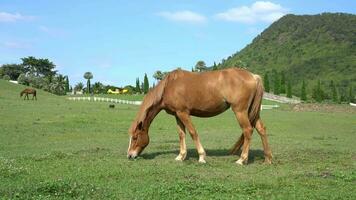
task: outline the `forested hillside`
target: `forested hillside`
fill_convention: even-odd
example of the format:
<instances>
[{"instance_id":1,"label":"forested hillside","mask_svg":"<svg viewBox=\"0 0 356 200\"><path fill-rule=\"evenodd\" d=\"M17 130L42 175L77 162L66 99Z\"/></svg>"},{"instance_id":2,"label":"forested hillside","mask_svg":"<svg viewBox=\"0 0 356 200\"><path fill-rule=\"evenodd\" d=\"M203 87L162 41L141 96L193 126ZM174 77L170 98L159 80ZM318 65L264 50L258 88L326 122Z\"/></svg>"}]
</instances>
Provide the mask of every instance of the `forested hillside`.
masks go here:
<instances>
[{"instance_id":1,"label":"forested hillside","mask_svg":"<svg viewBox=\"0 0 356 200\"><path fill-rule=\"evenodd\" d=\"M291 80L293 86L293 92L298 93L303 79L306 83L308 92L311 93L312 89L320 79L322 87L326 88L330 86L332 81L337 85L340 94L344 93L346 94L349 87L356 82L356 15L340 13L324 13L317 15L286 15L274 23L254 39L251 44L247 45L245 48L218 64L218 68L222 68L234 66L243 66L256 73L263 75L274 70L280 73L284 73L287 79Z\"/></svg>"}]
</instances>

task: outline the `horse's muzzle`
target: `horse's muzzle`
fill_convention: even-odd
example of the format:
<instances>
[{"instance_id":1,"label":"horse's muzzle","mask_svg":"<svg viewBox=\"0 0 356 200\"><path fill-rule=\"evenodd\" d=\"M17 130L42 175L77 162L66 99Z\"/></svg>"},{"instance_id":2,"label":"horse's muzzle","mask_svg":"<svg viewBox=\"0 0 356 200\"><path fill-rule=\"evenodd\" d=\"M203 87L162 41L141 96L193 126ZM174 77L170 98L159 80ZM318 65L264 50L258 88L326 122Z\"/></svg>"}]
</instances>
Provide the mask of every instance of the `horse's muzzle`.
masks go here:
<instances>
[{"instance_id":1,"label":"horse's muzzle","mask_svg":"<svg viewBox=\"0 0 356 200\"><path fill-rule=\"evenodd\" d=\"M137 154L135 153L131 154L130 152L128 155L127 153L127 158L129 159L133 159L137 158Z\"/></svg>"}]
</instances>

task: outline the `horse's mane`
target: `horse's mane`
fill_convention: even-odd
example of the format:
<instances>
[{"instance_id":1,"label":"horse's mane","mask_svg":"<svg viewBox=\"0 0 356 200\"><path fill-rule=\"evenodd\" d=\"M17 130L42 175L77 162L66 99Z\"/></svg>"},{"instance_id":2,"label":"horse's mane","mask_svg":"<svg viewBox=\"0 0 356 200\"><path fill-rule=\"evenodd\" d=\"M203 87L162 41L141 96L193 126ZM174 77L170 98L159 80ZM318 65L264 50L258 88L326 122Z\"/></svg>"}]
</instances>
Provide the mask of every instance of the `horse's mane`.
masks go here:
<instances>
[{"instance_id":1,"label":"horse's mane","mask_svg":"<svg viewBox=\"0 0 356 200\"><path fill-rule=\"evenodd\" d=\"M146 123L144 122L150 109L159 104L162 99L163 93L164 95L164 90L167 84L167 82L172 78L170 78L177 70L174 71L166 75L166 77L162 80L153 88L146 94L140 107L135 120L131 126L130 131L130 132L134 132L134 131L139 124L140 123Z\"/></svg>"}]
</instances>

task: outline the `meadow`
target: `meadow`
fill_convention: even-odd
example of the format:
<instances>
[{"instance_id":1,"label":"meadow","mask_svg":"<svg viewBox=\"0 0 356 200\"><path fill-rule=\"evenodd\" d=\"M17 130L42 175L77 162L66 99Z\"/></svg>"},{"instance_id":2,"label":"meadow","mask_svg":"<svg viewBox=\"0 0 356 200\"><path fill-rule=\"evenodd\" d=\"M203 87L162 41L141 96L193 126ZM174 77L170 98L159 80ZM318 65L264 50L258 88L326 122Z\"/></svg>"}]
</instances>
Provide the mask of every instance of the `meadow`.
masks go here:
<instances>
[{"instance_id":1,"label":"meadow","mask_svg":"<svg viewBox=\"0 0 356 200\"><path fill-rule=\"evenodd\" d=\"M232 111L228 111L216 117L206 119L192 118L207 153L206 164L198 164L198 156L189 134L187 138L188 155L186 161L180 162L174 160L179 150L179 139L174 118L162 111L153 122L149 132L151 141L141 157L133 161L126 159L128 143L128 129L139 107L131 105L117 105L114 109L110 109L108 103L98 102L72 101L39 90L37 101L23 101L18 94L24 86L12 84L0 79L0 199L184 199L356 199L356 113L332 112L295 112L284 105L280 109L263 110L261 114L267 128L270 144L274 157L272 165L265 165L260 137L255 131L253 136L248 165L240 166L235 163L239 156L227 153L241 133Z\"/></svg>"}]
</instances>

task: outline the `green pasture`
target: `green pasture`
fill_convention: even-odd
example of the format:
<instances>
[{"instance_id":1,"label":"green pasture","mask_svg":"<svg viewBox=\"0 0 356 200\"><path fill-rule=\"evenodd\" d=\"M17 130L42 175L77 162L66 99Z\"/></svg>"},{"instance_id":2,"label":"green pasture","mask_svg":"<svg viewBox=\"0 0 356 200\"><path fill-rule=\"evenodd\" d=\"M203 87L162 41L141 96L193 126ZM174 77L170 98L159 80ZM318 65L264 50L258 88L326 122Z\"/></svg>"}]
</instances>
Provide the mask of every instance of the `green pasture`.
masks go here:
<instances>
[{"instance_id":1,"label":"green pasture","mask_svg":"<svg viewBox=\"0 0 356 200\"><path fill-rule=\"evenodd\" d=\"M188 156L185 162L174 161L179 149L179 140L174 118L164 112L160 113L151 126L150 133L151 142L140 158L130 162L125 156L128 145L128 129L139 107L130 105L117 105L113 110L108 107L109 103L69 101L65 98L38 91L38 101L24 101L19 96L19 92L25 87L0 80L0 199L187 199L356 199L356 115L344 113L306 112L294 112L284 105L281 109L263 110L261 115L266 125L274 158L272 166L263 164L263 154L261 140L256 132L253 137L248 166L235 165L238 155L228 155L228 151L237 139L241 132L231 111L226 112L219 116L205 119L192 118L207 152L206 164L198 164L198 157L191 138L187 136Z\"/></svg>"}]
</instances>

